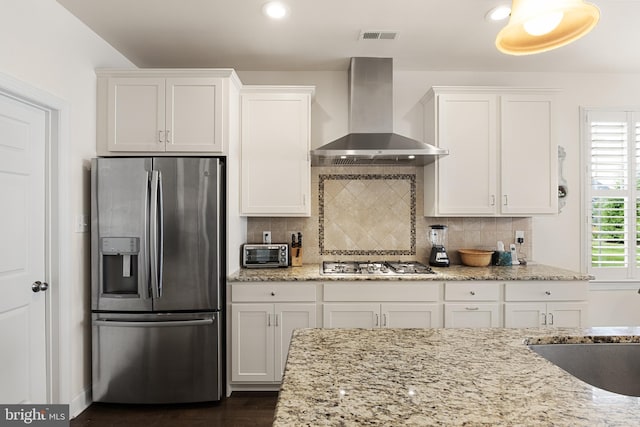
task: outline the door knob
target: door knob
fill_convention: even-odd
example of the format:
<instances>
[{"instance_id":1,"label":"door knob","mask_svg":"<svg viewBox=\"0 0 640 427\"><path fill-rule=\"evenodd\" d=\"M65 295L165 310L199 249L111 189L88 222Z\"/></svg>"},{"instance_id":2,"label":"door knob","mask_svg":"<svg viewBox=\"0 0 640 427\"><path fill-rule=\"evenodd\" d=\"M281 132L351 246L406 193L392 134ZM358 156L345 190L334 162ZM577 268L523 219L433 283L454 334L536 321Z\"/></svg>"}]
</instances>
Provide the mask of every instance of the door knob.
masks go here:
<instances>
[{"instance_id":1,"label":"door knob","mask_svg":"<svg viewBox=\"0 0 640 427\"><path fill-rule=\"evenodd\" d=\"M47 290L49 286L48 283L39 281L35 281L32 285L31 289L32 289L33 292L45 291Z\"/></svg>"}]
</instances>

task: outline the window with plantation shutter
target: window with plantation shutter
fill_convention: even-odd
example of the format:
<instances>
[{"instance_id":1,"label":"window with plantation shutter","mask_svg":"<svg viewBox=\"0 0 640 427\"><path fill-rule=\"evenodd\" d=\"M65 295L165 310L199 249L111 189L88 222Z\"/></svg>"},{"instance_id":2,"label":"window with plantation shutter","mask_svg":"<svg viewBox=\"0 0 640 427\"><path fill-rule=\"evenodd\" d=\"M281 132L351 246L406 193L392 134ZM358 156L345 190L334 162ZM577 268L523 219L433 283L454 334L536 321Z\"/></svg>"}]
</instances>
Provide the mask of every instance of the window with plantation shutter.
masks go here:
<instances>
[{"instance_id":1,"label":"window with plantation shutter","mask_svg":"<svg viewBox=\"0 0 640 427\"><path fill-rule=\"evenodd\" d=\"M586 127L585 138L588 185L586 187L585 197L586 208L589 215L585 232L589 245L588 258L589 272L599 280L619 280L640 278L639 271L640 264L638 243L640 236L640 228L638 222L640 206L639 200L640 192L638 175L640 159L640 112L630 111L599 111L589 110L585 112Z\"/></svg>"}]
</instances>

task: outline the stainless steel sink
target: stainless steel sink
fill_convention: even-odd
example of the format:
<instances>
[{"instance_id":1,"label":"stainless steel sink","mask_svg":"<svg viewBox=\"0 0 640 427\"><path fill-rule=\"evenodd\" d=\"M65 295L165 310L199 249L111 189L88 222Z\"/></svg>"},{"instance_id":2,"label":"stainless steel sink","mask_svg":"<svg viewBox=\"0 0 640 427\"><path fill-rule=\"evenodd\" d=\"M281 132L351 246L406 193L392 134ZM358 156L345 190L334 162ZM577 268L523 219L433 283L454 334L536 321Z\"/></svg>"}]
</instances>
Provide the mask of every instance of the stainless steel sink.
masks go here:
<instances>
[{"instance_id":1,"label":"stainless steel sink","mask_svg":"<svg viewBox=\"0 0 640 427\"><path fill-rule=\"evenodd\" d=\"M530 349L574 376L589 384L605 390L624 395L640 397L640 343L588 343L584 344L541 344L529 345Z\"/></svg>"}]
</instances>

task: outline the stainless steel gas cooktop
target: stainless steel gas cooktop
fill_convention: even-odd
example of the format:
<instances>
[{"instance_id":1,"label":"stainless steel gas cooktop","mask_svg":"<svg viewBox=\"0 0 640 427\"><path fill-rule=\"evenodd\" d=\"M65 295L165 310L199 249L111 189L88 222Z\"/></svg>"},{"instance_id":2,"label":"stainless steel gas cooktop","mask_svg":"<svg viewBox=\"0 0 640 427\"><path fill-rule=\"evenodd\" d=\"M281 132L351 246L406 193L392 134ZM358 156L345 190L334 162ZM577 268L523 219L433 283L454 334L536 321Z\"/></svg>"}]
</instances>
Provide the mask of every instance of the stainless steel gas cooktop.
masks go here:
<instances>
[{"instance_id":1,"label":"stainless steel gas cooktop","mask_svg":"<svg viewBox=\"0 0 640 427\"><path fill-rule=\"evenodd\" d=\"M416 274L435 274L435 272L428 266L416 261L328 261L324 261L322 265L322 273L333 275L339 274L360 275L393 275Z\"/></svg>"}]
</instances>

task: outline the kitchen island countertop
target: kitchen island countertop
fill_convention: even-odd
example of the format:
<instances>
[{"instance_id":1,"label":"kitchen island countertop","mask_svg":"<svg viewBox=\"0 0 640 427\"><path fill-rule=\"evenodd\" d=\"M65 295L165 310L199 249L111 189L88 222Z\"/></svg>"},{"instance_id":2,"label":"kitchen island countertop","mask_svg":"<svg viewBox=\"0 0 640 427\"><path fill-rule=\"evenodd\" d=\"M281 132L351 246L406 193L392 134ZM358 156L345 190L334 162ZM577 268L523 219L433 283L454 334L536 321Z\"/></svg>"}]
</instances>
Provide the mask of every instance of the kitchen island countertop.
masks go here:
<instances>
[{"instance_id":1,"label":"kitchen island countertop","mask_svg":"<svg viewBox=\"0 0 640 427\"><path fill-rule=\"evenodd\" d=\"M508 266L472 267L457 265L445 268L433 268L436 274L379 275L365 275L343 274L330 275L321 273L321 266L317 264L306 264L300 267L276 268L257 268L251 269L243 268L228 276L228 283L238 282L309 281L423 281L443 280L448 281L479 280L501 280L510 281L517 280L521 281L536 280L580 281L591 280L592 276L560 268L538 264L530 264L522 266Z\"/></svg>"},{"instance_id":2,"label":"kitchen island countertop","mask_svg":"<svg viewBox=\"0 0 640 427\"><path fill-rule=\"evenodd\" d=\"M593 330L547 329L493 329L301 329L294 332L276 411L274 426L401 426L460 425L512 426L516 425L603 426L628 426L637 424L640 412L640 398L618 395L591 386L572 376L528 349L524 342L526 337L581 336L584 341L591 335L619 335L615 340L637 339L638 328Z\"/></svg>"}]
</instances>

